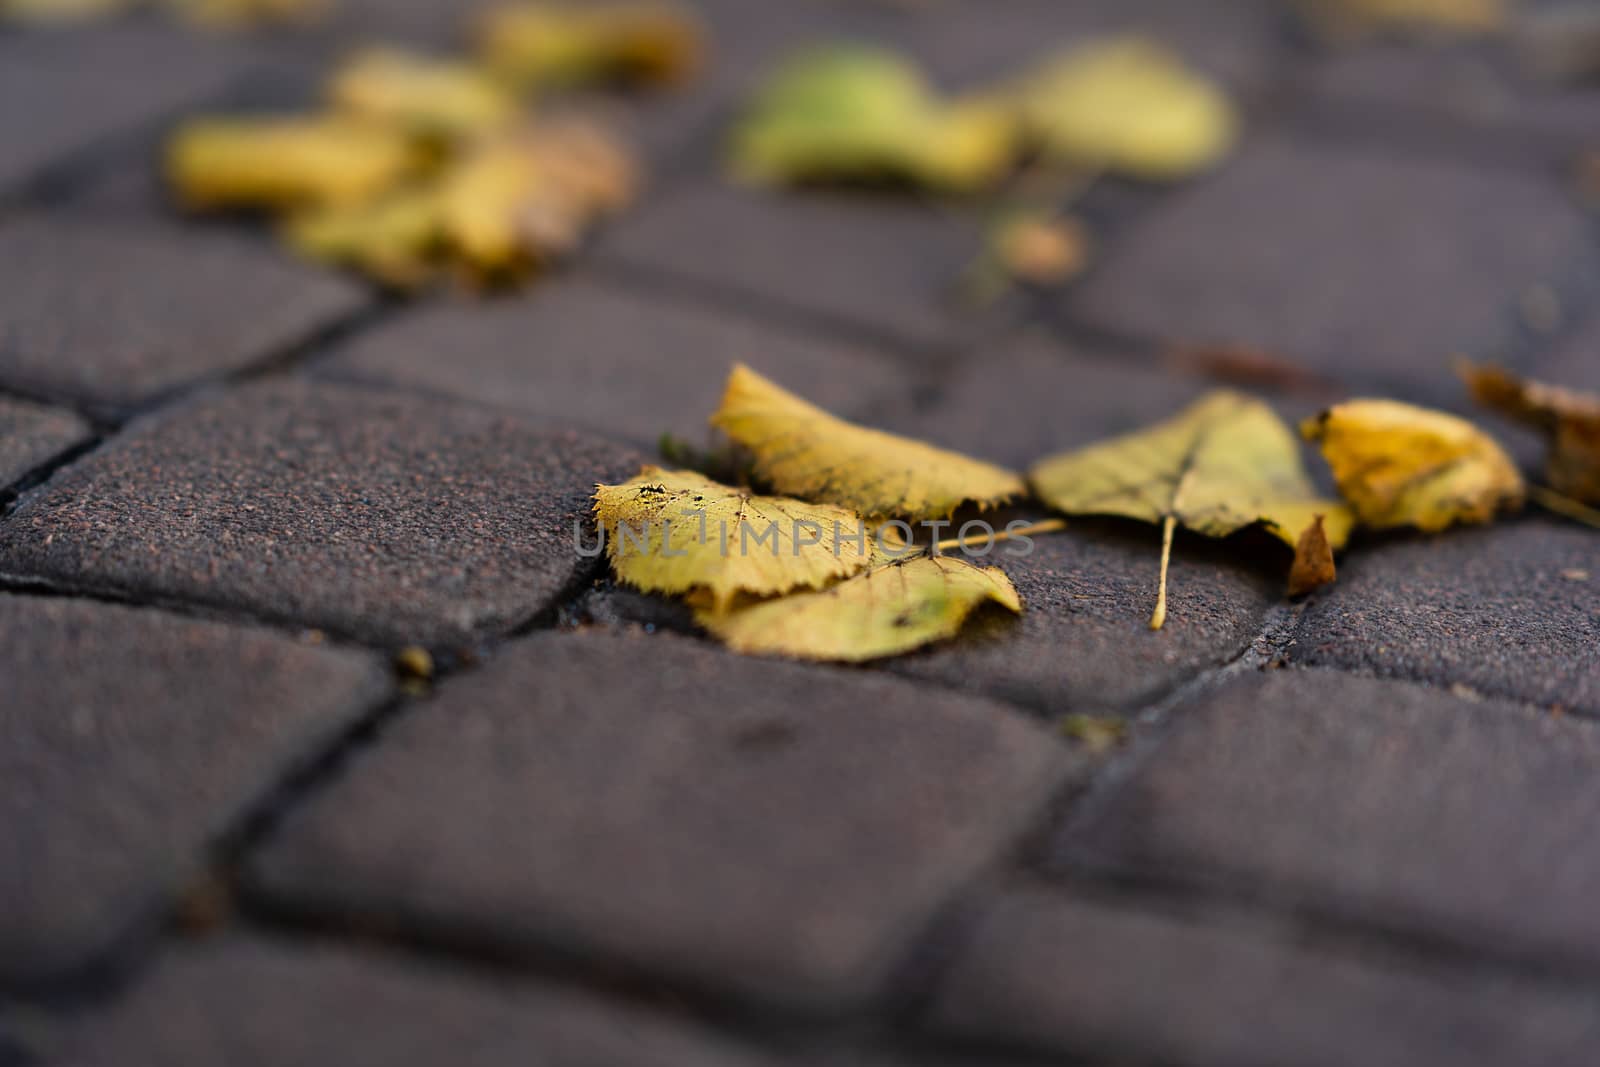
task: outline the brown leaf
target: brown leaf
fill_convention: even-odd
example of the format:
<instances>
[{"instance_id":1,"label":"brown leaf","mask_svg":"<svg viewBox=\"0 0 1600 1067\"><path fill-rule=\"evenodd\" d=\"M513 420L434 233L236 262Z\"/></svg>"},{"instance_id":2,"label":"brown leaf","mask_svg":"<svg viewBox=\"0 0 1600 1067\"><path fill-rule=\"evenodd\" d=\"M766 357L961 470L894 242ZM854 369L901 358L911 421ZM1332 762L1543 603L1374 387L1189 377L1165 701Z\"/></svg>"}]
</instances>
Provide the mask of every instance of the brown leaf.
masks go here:
<instances>
[{"instance_id":1,"label":"brown leaf","mask_svg":"<svg viewBox=\"0 0 1600 1067\"><path fill-rule=\"evenodd\" d=\"M1584 503L1600 503L1600 396L1520 378L1496 366L1480 366L1462 361L1457 369L1478 402L1544 433L1550 446L1544 474L1551 487L1562 495Z\"/></svg>"},{"instance_id":2,"label":"brown leaf","mask_svg":"<svg viewBox=\"0 0 1600 1067\"><path fill-rule=\"evenodd\" d=\"M1336 580L1336 568L1332 549L1324 528L1324 516L1318 513L1310 525L1300 534L1295 547L1295 554L1288 581L1288 595L1292 597L1302 596Z\"/></svg>"}]
</instances>

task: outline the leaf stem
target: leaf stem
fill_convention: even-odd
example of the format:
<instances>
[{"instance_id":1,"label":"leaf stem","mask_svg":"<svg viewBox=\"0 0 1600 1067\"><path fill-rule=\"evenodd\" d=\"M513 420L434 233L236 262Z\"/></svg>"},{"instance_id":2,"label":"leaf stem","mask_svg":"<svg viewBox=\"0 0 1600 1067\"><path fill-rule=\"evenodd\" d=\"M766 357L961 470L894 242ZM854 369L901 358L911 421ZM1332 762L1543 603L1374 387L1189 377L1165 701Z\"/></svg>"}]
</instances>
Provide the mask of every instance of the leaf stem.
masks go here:
<instances>
[{"instance_id":1,"label":"leaf stem","mask_svg":"<svg viewBox=\"0 0 1600 1067\"><path fill-rule=\"evenodd\" d=\"M1167 578L1172 544L1177 520L1175 515L1167 515L1163 525L1163 539L1160 564L1160 573L1157 603L1149 624L1151 630L1160 630L1165 623L1167 611Z\"/></svg>"},{"instance_id":2,"label":"leaf stem","mask_svg":"<svg viewBox=\"0 0 1600 1067\"><path fill-rule=\"evenodd\" d=\"M1590 526L1600 529L1600 509L1593 508L1546 487L1537 485L1529 485L1528 494L1533 501L1547 510Z\"/></svg>"},{"instance_id":3,"label":"leaf stem","mask_svg":"<svg viewBox=\"0 0 1600 1067\"><path fill-rule=\"evenodd\" d=\"M1066 520L1059 518L1053 518L1015 529L972 535L966 538L951 538L937 542L934 547L939 552L962 548L975 544L991 544L1011 540L1015 538L1055 532L1065 529L1067 525Z\"/></svg>"}]
</instances>

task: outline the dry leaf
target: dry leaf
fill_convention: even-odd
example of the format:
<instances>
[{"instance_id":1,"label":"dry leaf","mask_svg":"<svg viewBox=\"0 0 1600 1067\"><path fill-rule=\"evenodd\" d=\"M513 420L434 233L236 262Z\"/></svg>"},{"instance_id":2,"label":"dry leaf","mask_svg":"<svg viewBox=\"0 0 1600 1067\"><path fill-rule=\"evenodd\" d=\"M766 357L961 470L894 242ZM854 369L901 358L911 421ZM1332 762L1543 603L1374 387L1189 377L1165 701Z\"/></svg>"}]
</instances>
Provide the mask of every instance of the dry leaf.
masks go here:
<instances>
[{"instance_id":1,"label":"dry leaf","mask_svg":"<svg viewBox=\"0 0 1600 1067\"><path fill-rule=\"evenodd\" d=\"M372 202L313 209L293 215L285 224L282 233L287 243L304 257L333 265L348 266L396 289L414 289L429 280L437 270L432 258L443 235L442 203L436 186L426 185L395 191Z\"/></svg>"},{"instance_id":2,"label":"dry leaf","mask_svg":"<svg viewBox=\"0 0 1600 1067\"><path fill-rule=\"evenodd\" d=\"M1315 515L1314 522L1300 534L1295 546L1295 554L1288 581L1287 592L1290 597L1299 597L1336 580L1337 572L1332 548L1324 527L1325 515Z\"/></svg>"},{"instance_id":3,"label":"dry leaf","mask_svg":"<svg viewBox=\"0 0 1600 1067\"><path fill-rule=\"evenodd\" d=\"M674 4L648 1L617 3L526 3L493 8L482 16L477 35L479 51L486 64L499 75L521 85L572 84L614 80L672 84L686 79L699 67L704 49L699 24L686 10Z\"/></svg>"},{"instance_id":4,"label":"dry leaf","mask_svg":"<svg viewBox=\"0 0 1600 1067\"><path fill-rule=\"evenodd\" d=\"M444 176L440 195L444 234L449 245L476 274L486 277L515 272L573 250L594 220L622 208L633 196L638 177L631 156L600 128L579 119L546 122L481 143Z\"/></svg>"},{"instance_id":5,"label":"dry leaf","mask_svg":"<svg viewBox=\"0 0 1600 1067\"><path fill-rule=\"evenodd\" d=\"M985 601L993 601L1016 613L1022 610L1021 600L1008 578L997 568L980 568L955 557L921 556L871 569L821 591L800 593L734 608L726 612L698 611L697 620L711 633L739 652L787 656L801 659L857 662L900 654L956 634L969 614Z\"/></svg>"},{"instance_id":6,"label":"dry leaf","mask_svg":"<svg viewBox=\"0 0 1600 1067\"><path fill-rule=\"evenodd\" d=\"M781 493L847 506L873 519L892 516L912 520L947 516L965 502L990 507L1025 492L1021 478L1008 470L913 440L857 426L837 418L786 391L741 364L733 367L720 408L710 421L754 454L754 472Z\"/></svg>"},{"instance_id":7,"label":"dry leaf","mask_svg":"<svg viewBox=\"0 0 1600 1067\"><path fill-rule=\"evenodd\" d=\"M1487 523L1497 511L1520 507L1525 494L1522 479L1506 453L1489 437L1467 421L1443 413L1389 400L1354 400L1334 406L1301 426L1306 439L1318 442L1342 494L1364 525L1379 528L1413 526L1426 531L1439 531L1455 523Z\"/></svg>"},{"instance_id":8,"label":"dry leaf","mask_svg":"<svg viewBox=\"0 0 1600 1067\"><path fill-rule=\"evenodd\" d=\"M670 593L707 592L716 611L725 608L737 593L772 594L799 588L818 588L862 570L871 563L873 539L858 515L843 508L763 495L717 483L691 471L668 471L650 465L627 484L597 486L594 511L606 536L607 552L614 572L619 579L646 591Z\"/></svg>"},{"instance_id":9,"label":"dry leaf","mask_svg":"<svg viewBox=\"0 0 1600 1067\"><path fill-rule=\"evenodd\" d=\"M1166 574L1173 530L1177 524L1210 537L1223 537L1257 523L1292 547L1319 515L1326 516L1326 536L1333 549L1345 545L1353 520L1344 506L1318 497L1302 464L1299 447L1291 431L1265 403L1242 394L1220 391L1211 393L1175 417L1152 428L1041 461L1029 474L1036 494L1050 506L1067 513L1123 516L1164 525L1161 575L1152 627L1159 630L1165 618Z\"/></svg>"},{"instance_id":10,"label":"dry leaf","mask_svg":"<svg viewBox=\"0 0 1600 1067\"><path fill-rule=\"evenodd\" d=\"M1231 150L1237 135L1238 120L1226 94L1163 45L1138 37L1123 37L1076 47L1043 63L1010 92L1028 134L1052 156L1092 168L1110 170L1141 178L1161 180L1181 178L1212 167Z\"/></svg>"},{"instance_id":11,"label":"dry leaf","mask_svg":"<svg viewBox=\"0 0 1600 1067\"><path fill-rule=\"evenodd\" d=\"M1564 496L1589 504L1600 504L1600 396L1519 378L1500 368L1463 363L1457 368L1478 402L1546 433L1550 448L1544 473L1551 487Z\"/></svg>"},{"instance_id":12,"label":"dry leaf","mask_svg":"<svg viewBox=\"0 0 1600 1067\"><path fill-rule=\"evenodd\" d=\"M196 119L181 126L168 144L167 174L183 204L195 208L241 207L290 208L311 205L347 205L369 200L424 165L426 156L403 130L344 117L307 117L295 118Z\"/></svg>"},{"instance_id":13,"label":"dry leaf","mask_svg":"<svg viewBox=\"0 0 1600 1067\"><path fill-rule=\"evenodd\" d=\"M769 78L734 131L731 148L734 169L743 180L764 184L789 182L890 178L961 192L993 184L1012 164L1015 122L1006 108L988 102L946 103L938 99L914 66L890 51L858 45L843 45L810 50L789 60Z\"/></svg>"},{"instance_id":14,"label":"dry leaf","mask_svg":"<svg viewBox=\"0 0 1600 1067\"><path fill-rule=\"evenodd\" d=\"M395 123L423 134L451 136L484 132L506 124L517 115L518 101L483 71L464 63L431 58L391 48L375 48L360 52L344 63L329 82L328 95L332 107L357 117Z\"/></svg>"}]
</instances>

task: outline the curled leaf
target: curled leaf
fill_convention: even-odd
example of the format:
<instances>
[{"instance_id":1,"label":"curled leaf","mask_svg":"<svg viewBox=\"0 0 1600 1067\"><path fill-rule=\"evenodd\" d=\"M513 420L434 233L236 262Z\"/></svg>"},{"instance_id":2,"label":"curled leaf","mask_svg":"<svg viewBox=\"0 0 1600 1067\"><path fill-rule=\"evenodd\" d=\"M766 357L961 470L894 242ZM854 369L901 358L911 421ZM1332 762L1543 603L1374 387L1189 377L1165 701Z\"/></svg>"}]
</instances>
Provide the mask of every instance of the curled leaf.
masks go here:
<instances>
[{"instance_id":1,"label":"curled leaf","mask_svg":"<svg viewBox=\"0 0 1600 1067\"><path fill-rule=\"evenodd\" d=\"M1411 526L1430 532L1445 529L1453 523L1486 523L1499 511L1521 507L1525 490L1518 470L1496 442L1467 421L1442 413L1390 400L1354 400L1334 406L1301 426L1303 436L1319 444L1340 490L1363 524L1376 528Z\"/></svg>"},{"instance_id":2,"label":"curled leaf","mask_svg":"<svg viewBox=\"0 0 1600 1067\"><path fill-rule=\"evenodd\" d=\"M617 578L646 591L673 593L705 591L718 611L726 607L737 593L776 594L799 588L817 588L862 570L871 563L873 539L858 515L843 508L778 497L767 497L717 483L691 471L668 471L650 465L627 484L597 486L594 508L597 521L605 532L608 556Z\"/></svg>"},{"instance_id":3,"label":"curled leaf","mask_svg":"<svg viewBox=\"0 0 1600 1067\"><path fill-rule=\"evenodd\" d=\"M489 76L468 64L431 58L391 48L374 48L356 54L338 70L328 85L329 102L337 109L360 118L396 123L423 134L452 136L480 132L504 125L516 115L518 105L515 97Z\"/></svg>"},{"instance_id":4,"label":"curled leaf","mask_svg":"<svg viewBox=\"0 0 1600 1067\"><path fill-rule=\"evenodd\" d=\"M989 600L1017 613L1023 609L1020 598L1008 578L997 568L980 568L956 557L921 556L868 570L828 588L754 603L722 612L701 610L696 619L710 632L736 651L816 660L857 662L901 654L926 644L954 636L972 611Z\"/></svg>"},{"instance_id":5,"label":"curled leaf","mask_svg":"<svg viewBox=\"0 0 1600 1067\"><path fill-rule=\"evenodd\" d=\"M1021 494L1026 490L1019 476L1002 468L906 438L857 426L832 416L739 364L730 374L723 400L710 422L753 453L755 473L782 493L844 505L874 519L891 516L907 519L946 517L965 502L989 507Z\"/></svg>"},{"instance_id":6,"label":"curled leaf","mask_svg":"<svg viewBox=\"0 0 1600 1067\"><path fill-rule=\"evenodd\" d=\"M243 207L272 208L349 204L369 200L422 166L426 155L404 130L345 117L308 117L296 118L195 119L179 127L168 144L167 175L182 203L193 208Z\"/></svg>"},{"instance_id":7,"label":"curled leaf","mask_svg":"<svg viewBox=\"0 0 1600 1067\"><path fill-rule=\"evenodd\" d=\"M622 207L633 195L637 177L632 157L599 127L576 119L548 122L491 139L477 146L444 176L440 193L443 232L449 244L480 277L516 272L571 251L593 221Z\"/></svg>"},{"instance_id":8,"label":"curled leaf","mask_svg":"<svg viewBox=\"0 0 1600 1067\"><path fill-rule=\"evenodd\" d=\"M1076 47L1044 62L1010 92L1028 135L1050 155L1089 167L1117 171L1133 177L1160 180L1176 179L1210 168L1229 153L1237 137L1238 119L1226 94L1164 46L1139 37L1122 37Z\"/></svg>"},{"instance_id":9,"label":"curled leaf","mask_svg":"<svg viewBox=\"0 0 1600 1067\"><path fill-rule=\"evenodd\" d=\"M766 184L819 180L892 178L944 189L973 190L993 183L1012 164L1015 122L1005 107L979 101L948 104L938 99L914 66L890 51L858 45L843 45L809 50L789 60L774 73L760 91L735 130L731 148L735 170L745 180Z\"/></svg>"},{"instance_id":10,"label":"curled leaf","mask_svg":"<svg viewBox=\"0 0 1600 1067\"><path fill-rule=\"evenodd\" d=\"M1544 433L1550 446L1544 475L1552 488L1566 497L1590 504L1600 503L1600 396L1519 378L1500 368L1463 363L1458 369L1478 402Z\"/></svg>"},{"instance_id":11,"label":"curled leaf","mask_svg":"<svg viewBox=\"0 0 1600 1067\"><path fill-rule=\"evenodd\" d=\"M581 3L570 0L564 3L521 3L493 8L483 15L477 34L480 54L493 72L521 85L571 84L618 80L652 83L671 83L685 80L700 64L703 50L702 35L696 19L678 5L662 2Z\"/></svg>"},{"instance_id":12,"label":"curled leaf","mask_svg":"<svg viewBox=\"0 0 1600 1067\"><path fill-rule=\"evenodd\" d=\"M1344 546L1353 522L1348 508L1318 496L1303 466L1294 434L1265 403L1242 394L1217 390L1176 416L1154 427L1038 462L1028 476L1037 495L1052 507L1070 514L1117 515L1163 525L1161 577L1152 628L1159 629L1165 617L1166 574L1172 531L1176 525L1216 538L1258 524L1293 548L1318 516L1326 516L1326 537L1332 549Z\"/></svg>"},{"instance_id":13,"label":"curled leaf","mask_svg":"<svg viewBox=\"0 0 1600 1067\"><path fill-rule=\"evenodd\" d=\"M1295 554L1288 581L1287 594L1292 597L1302 596L1334 581L1337 574L1333 551L1324 527L1324 516L1319 514L1314 519L1313 523L1302 532L1295 545Z\"/></svg>"}]
</instances>

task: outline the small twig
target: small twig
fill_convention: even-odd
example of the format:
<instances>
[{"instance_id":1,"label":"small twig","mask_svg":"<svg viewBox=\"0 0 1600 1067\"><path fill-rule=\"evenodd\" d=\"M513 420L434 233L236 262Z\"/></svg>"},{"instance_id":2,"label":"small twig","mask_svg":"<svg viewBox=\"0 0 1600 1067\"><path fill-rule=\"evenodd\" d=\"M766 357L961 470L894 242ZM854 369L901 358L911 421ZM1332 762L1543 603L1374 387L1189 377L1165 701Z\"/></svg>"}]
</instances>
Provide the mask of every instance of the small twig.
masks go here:
<instances>
[{"instance_id":1,"label":"small twig","mask_svg":"<svg viewBox=\"0 0 1600 1067\"><path fill-rule=\"evenodd\" d=\"M1151 630L1160 630L1164 624L1167 612L1167 581L1171 550L1176 524L1176 516L1169 515L1164 519L1158 598L1155 609L1150 620L1149 626Z\"/></svg>"},{"instance_id":2,"label":"small twig","mask_svg":"<svg viewBox=\"0 0 1600 1067\"><path fill-rule=\"evenodd\" d=\"M938 553L981 543L987 545L1011 540L1015 538L1062 531L1067 527L1066 521L1060 517L1041 521L1024 527L997 532L992 531L982 534L971 535L966 538L952 538L940 541L933 546Z\"/></svg>"},{"instance_id":3,"label":"small twig","mask_svg":"<svg viewBox=\"0 0 1600 1067\"><path fill-rule=\"evenodd\" d=\"M1544 486L1533 485L1529 487L1528 494L1533 501L1547 510L1573 520L1600 529L1600 510L1581 503Z\"/></svg>"}]
</instances>

